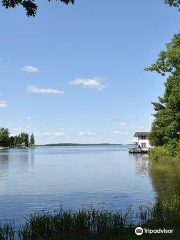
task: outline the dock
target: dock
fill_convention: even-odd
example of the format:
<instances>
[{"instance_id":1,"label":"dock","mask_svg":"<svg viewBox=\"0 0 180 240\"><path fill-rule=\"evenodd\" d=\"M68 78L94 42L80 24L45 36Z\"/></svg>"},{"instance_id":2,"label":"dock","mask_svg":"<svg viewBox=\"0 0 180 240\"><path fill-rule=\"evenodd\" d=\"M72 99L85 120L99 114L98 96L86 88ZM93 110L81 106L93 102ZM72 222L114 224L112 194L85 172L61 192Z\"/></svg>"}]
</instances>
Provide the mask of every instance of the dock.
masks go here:
<instances>
[{"instance_id":1,"label":"dock","mask_svg":"<svg viewBox=\"0 0 180 240\"><path fill-rule=\"evenodd\" d=\"M147 152L151 149L147 148L130 148L129 151L129 153L136 154L136 153L140 153L144 154L145 153L149 153Z\"/></svg>"}]
</instances>

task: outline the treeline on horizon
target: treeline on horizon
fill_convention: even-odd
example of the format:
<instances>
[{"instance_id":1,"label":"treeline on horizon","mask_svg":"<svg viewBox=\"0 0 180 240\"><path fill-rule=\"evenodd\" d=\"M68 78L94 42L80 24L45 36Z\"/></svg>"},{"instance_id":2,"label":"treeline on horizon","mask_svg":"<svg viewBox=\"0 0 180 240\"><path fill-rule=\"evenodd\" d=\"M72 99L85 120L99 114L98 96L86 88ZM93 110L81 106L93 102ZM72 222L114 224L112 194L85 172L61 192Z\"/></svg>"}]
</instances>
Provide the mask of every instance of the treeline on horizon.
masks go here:
<instances>
[{"instance_id":1,"label":"treeline on horizon","mask_svg":"<svg viewBox=\"0 0 180 240\"><path fill-rule=\"evenodd\" d=\"M29 137L29 134L24 132L20 133L19 135L11 136L8 128L0 128L0 147L8 147L12 148L17 147L27 147L34 146L35 144L35 140L33 132Z\"/></svg>"},{"instance_id":2,"label":"treeline on horizon","mask_svg":"<svg viewBox=\"0 0 180 240\"><path fill-rule=\"evenodd\" d=\"M94 143L86 143L88 144L84 143L85 144L81 143L59 143L55 144L57 143L53 144L54 143L50 144L46 144L41 146L106 146L110 145L110 146L114 145L114 146L118 145L122 145L123 144L118 144L104 143L96 143L98 144Z\"/></svg>"}]
</instances>

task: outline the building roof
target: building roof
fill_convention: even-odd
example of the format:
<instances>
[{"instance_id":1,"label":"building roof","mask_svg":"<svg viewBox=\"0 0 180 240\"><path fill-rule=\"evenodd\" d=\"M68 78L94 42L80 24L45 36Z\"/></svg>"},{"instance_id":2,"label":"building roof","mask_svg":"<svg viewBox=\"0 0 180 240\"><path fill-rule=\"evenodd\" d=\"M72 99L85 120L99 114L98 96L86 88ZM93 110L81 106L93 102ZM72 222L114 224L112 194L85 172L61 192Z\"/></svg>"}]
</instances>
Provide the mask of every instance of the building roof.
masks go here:
<instances>
[{"instance_id":1,"label":"building roof","mask_svg":"<svg viewBox=\"0 0 180 240\"><path fill-rule=\"evenodd\" d=\"M134 136L148 136L150 133L151 132L136 132Z\"/></svg>"}]
</instances>

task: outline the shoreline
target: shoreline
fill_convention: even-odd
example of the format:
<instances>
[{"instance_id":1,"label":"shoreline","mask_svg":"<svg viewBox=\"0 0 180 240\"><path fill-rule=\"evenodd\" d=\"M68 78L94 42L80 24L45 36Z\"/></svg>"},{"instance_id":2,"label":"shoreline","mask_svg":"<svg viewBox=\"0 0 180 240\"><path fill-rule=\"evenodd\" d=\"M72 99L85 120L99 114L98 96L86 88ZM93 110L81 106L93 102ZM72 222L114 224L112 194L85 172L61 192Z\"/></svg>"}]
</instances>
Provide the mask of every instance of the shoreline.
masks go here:
<instances>
[{"instance_id":1,"label":"shoreline","mask_svg":"<svg viewBox=\"0 0 180 240\"><path fill-rule=\"evenodd\" d=\"M32 146L30 147L0 147L0 150L4 150L13 149L24 149L33 148L37 146Z\"/></svg>"},{"instance_id":2,"label":"shoreline","mask_svg":"<svg viewBox=\"0 0 180 240\"><path fill-rule=\"evenodd\" d=\"M159 199L154 205L148 207L140 205L137 213L132 213L131 204L123 215L120 211L112 211L89 208L90 209L79 209L78 211L68 210L64 211L61 205L59 211L55 213L43 212L36 213L31 215L27 218L25 218L25 223L19 228L12 223L5 225L0 228L2 234L1 237L2 240L10 239L17 240L27 239L36 240L90 240L114 240L123 239L134 240L139 239L143 240L147 239L151 239L149 234L154 233L162 233L162 234L153 235L153 239L170 239L174 240L178 239L180 232L180 213L179 209L180 205L180 199L171 199L172 207ZM135 230L138 226L142 230L151 229L152 232L144 232L145 234L141 237L135 235ZM138 218L137 224L134 221L134 217ZM163 233L168 233L164 235Z\"/></svg>"}]
</instances>

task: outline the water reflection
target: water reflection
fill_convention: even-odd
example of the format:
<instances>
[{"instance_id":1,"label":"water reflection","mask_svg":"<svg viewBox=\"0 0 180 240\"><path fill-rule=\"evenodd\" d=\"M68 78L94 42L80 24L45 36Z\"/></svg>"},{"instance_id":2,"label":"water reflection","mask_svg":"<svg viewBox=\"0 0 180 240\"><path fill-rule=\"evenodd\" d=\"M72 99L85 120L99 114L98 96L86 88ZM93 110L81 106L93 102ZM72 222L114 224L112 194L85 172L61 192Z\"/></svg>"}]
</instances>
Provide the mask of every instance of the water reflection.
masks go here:
<instances>
[{"instance_id":1,"label":"water reflection","mask_svg":"<svg viewBox=\"0 0 180 240\"><path fill-rule=\"evenodd\" d=\"M23 170L30 168L28 167L33 167L34 163L34 149L13 149L9 150L6 150L2 151L1 149L0 154L0 170L7 171L9 167L18 167L23 168Z\"/></svg>"},{"instance_id":2,"label":"water reflection","mask_svg":"<svg viewBox=\"0 0 180 240\"><path fill-rule=\"evenodd\" d=\"M135 165L137 174L141 175L148 174L149 169L149 165L150 163L147 157L148 157L147 155L143 154L135 154L133 155L135 159Z\"/></svg>"},{"instance_id":3,"label":"water reflection","mask_svg":"<svg viewBox=\"0 0 180 240\"><path fill-rule=\"evenodd\" d=\"M0 195L4 194L6 193L9 186L9 182L12 181L16 181L16 176L19 172L19 174L27 172L34 167L34 153L33 149L13 149L11 150L6 150L0 151Z\"/></svg>"},{"instance_id":4,"label":"water reflection","mask_svg":"<svg viewBox=\"0 0 180 240\"><path fill-rule=\"evenodd\" d=\"M149 170L149 174L152 180L152 183L155 191L157 195L157 197L170 198L171 198L174 196L179 196L180 198L180 162L170 162L166 161L160 162L162 161L156 162L151 162Z\"/></svg>"},{"instance_id":5,"label":"water reflection","mask_svg":"<svg viewBox=\"0 0 180 240\"><path fill-rule=\"evenodd\" d=\"M0 155L0 177L3 177L5 173L6 174L8 172L9 164L9 159L8 155Z\"/></svg>"}]
</instances>

